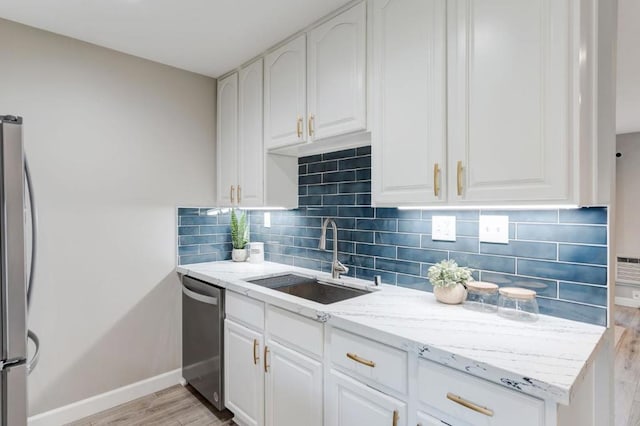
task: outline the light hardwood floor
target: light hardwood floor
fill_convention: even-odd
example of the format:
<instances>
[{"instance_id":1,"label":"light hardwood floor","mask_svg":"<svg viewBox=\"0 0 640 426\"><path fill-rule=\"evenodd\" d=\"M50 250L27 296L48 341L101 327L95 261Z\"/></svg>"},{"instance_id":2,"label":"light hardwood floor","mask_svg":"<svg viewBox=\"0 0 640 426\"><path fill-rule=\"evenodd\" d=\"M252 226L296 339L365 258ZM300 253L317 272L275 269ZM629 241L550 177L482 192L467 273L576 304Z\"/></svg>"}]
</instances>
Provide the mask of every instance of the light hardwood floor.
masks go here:
<instances>
[{"instance_id":1,"label":"light hardwood floor","mask_svg":"<svg viewBox=\"0 0 640 426\"><path fill-rule=\"evenodd\" d=\"M189 386L176 385L171 387L85 418L69 424L75 426L102 426L106 425L137 426L147 425L179 426L183 425L196 426L230 426L236 424L231 420L232 414L228 411L219 412Z\"/></svg>"},{"instance_id":2,"label":"light hardwood floor","mask_svg":"<svg viewBox=\"0 0 640 426\"><path fill-rule=\"evenodd\" d=\"M624 334L616 349L615 368L615 426L640 426L640 309L616 306L615 317L615 323L628 329Z\"/></svg>"},{"instance_id":3,"label":"light hardwood floor","mask_svg":"<svg viewBox=\"0 0 640 426\"><path fill-rule=\"evenodd\" d=\"M188 386L184 387L177 385L172 387L91 416L71 424L75 426L122 425L132 426L143 425L165 425L169 426L190 425L230 426L236 424L231 420L232 414L227 411L219 413L199 395ZM616 307L615 320L617 325L621 325L627 329L617 347L615 363L615 426L640 426L640 309Z\"/></svg>"}]
</instances>

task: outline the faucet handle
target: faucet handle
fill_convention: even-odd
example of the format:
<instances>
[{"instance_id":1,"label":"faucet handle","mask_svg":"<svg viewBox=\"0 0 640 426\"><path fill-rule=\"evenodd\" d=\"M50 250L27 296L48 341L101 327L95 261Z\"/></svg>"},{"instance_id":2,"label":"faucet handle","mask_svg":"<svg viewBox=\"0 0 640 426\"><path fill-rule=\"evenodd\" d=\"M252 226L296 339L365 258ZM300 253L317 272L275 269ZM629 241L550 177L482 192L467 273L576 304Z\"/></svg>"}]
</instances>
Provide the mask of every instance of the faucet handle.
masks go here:
<instances>
[{"instance_id":1,"label":"faucet handle","mask_svg":"<svg viewBox=\"0 0 640 426\"><path fill-rule=\"evenodd\" d=\"M381 283L381 275L375 275L374 278L374 284L375 286L379 286Z\"/></svg>"},{"instance_id":2,"label":"faucet handle","mask_svg":"<svg viewBox=\"0 0 640 426\"><path fill-rule=\"evenodd\" d=\"M335 270L341 273L348 273L349 269L348 267L343 264L338 260L336 260L334 266L334 270Z\"/></svg>"}]
</instances>

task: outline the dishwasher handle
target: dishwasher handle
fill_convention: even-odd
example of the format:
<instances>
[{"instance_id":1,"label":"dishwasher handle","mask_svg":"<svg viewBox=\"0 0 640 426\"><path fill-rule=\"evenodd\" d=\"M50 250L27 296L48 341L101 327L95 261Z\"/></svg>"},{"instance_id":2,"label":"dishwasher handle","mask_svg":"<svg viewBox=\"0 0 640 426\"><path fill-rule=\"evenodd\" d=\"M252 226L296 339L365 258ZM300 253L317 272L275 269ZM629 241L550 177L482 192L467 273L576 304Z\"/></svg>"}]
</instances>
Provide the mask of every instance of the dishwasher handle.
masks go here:
<instances>
[{"instance_id":1,"label":"dishwasher handle","mask_svg":"<svg viewBox=\"0 0 640 426\"><path fill-rule=\"evenodd\" d=\"M183 285L182 288L183 294L193 299L207 304L214 305L218 305L218 298L216 297L208 296L201 294L189 289Z\"/></svg>"}]
</instances>

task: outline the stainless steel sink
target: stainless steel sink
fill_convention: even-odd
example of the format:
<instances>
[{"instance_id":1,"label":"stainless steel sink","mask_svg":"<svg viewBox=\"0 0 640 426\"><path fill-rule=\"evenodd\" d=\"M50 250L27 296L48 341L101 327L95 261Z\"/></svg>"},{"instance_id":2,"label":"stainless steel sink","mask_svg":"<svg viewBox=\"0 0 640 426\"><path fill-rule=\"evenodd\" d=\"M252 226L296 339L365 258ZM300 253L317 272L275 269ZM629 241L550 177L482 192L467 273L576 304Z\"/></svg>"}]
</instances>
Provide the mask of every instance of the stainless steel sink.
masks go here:
<instances>
[{"instance_id":1,"label":"stainless steel sink","mask_svg":"<svg viewBox=\"0 0 640 426\"><path fill-rule=\"evenodd\" d=\"M357 297L369 293L369 291L336 285L318 280L318 279L290 273L271 277L248 280L248 282L289 294L319 303L324 304L329 304Z\"/></svg>"}]
</instances>

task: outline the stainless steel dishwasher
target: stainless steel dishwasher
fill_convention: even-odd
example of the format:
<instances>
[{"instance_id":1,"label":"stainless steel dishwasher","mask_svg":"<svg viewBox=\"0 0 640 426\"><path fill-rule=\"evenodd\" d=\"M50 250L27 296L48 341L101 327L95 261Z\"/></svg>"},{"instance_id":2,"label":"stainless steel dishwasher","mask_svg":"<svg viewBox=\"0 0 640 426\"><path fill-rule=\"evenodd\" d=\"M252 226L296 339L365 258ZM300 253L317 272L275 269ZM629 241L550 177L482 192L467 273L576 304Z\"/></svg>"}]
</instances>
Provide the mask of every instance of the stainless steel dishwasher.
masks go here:
<instances>
[{"instance_id":1,"label":"stainless steel dishwasher","mask_svg":"<svg viewBox=\"0 0 640 426\"><path fill-rule=\"evenodd\" d=\"M183 358L182 373L184 379L219 410L224 410L223 385L223 352L224 289L203 282L184 275L182 281L182 354Z\"/></svg>"}]
</instances>

